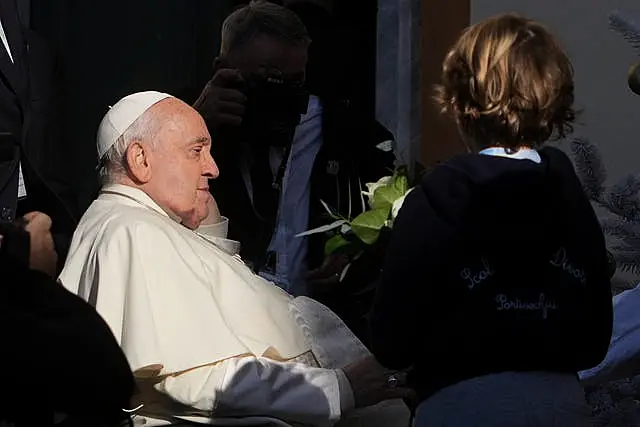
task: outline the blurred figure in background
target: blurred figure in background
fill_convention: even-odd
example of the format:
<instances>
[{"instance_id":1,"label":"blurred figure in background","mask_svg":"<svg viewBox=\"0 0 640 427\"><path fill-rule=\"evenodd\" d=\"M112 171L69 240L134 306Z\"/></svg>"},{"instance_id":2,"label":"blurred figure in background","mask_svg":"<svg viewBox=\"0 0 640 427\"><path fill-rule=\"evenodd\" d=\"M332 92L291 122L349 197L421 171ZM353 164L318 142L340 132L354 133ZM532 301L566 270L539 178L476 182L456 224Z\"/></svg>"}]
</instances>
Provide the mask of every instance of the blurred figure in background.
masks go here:
<instances>
[{"instance_id":1,"label":"blurred figure in background","mask_svg":"<svg viewBox=\"0 0 640 427\"><path fill-rule=\"evenodd\" d=\"M60 80L58 59L43 40L20 22L15 0L0 1L0 91L0 220L12 221L31 211L41 211L52 217L54 238L61 265L66 257L67 250L76 222L74 215L75 198L64 175L69 168L65 166L65 150L61 147L62 137L60 126Z\"/></svg>"}]
</instances>

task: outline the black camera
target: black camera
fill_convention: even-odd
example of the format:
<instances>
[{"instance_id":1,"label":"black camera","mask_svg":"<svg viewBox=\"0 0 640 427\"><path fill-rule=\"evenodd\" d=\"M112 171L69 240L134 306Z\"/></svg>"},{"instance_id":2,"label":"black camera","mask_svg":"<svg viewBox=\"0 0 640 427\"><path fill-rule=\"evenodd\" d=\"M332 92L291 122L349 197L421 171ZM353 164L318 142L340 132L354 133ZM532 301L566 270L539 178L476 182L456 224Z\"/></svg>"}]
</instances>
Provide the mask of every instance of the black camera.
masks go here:
<instances>
[{"instance_id":1,"label":"black camera","mask_svg":"<svg viewBox=\"0 0 640 427\"><path fill-rule=\"evenodd\" d=\"M273 146L287 146L291 144L294 136L295 130L301 120L301 116L307 112L309 97L309 92L305 89L303 76L285 77L278 70L243 75L243 81L238 89L244 93L247 98L243 119L240 129L244 137L249 143Z\"/></svg>"}]
</instances>

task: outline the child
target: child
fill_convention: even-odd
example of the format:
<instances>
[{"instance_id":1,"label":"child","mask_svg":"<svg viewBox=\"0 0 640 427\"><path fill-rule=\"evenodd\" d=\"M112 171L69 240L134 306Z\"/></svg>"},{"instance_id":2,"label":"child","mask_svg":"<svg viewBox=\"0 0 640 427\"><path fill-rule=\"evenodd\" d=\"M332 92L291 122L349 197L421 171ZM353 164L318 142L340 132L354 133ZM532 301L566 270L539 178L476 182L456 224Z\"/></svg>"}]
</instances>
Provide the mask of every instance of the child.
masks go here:
<instances>
[{"instance_id":1,"label":"child","mask_svg":"<svg viewBox=\"0 0 640 427\"><path fill-rule=\"evenodd\" d=\"M612 318L611 291L605 242L599 223L567 157L559 150L542 145L553 137L562 137L572 129L574 91L572 65L554 37L540 24L512 13L488 19L467 29L446 57L436 99L444 112L454 118L470 151L435 168L407 198L396 222L371 323L373 352L385 367L401 370L409 369L408 382L420 395L414 426L586 426L589 422L589 412L576 372L596 365L605 357L611 336ZM400 376L393 376L392 387Z\"/></svg>"}]
</instances>

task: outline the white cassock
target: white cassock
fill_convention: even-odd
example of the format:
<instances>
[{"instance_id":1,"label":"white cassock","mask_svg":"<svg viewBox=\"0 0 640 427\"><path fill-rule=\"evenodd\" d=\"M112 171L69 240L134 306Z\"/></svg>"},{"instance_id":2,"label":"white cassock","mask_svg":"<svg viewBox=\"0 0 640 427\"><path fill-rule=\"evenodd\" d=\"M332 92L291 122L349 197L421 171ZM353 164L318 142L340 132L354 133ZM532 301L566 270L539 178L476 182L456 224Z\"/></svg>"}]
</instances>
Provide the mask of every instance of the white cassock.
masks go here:
<instances>
[{"instance_id":1,"label":"white cassock","mask_svg":"<svg viewBox=\"0 0 640 427\"><path fill-rule=\"evenodd\" d=\"M353 396L349 382L340 368L366 354L366 349L346 329L340 321L322 312L327 309L308 299L296 299L255 274L234 253L239 245L226 239L226 222L191 231L172 218L141 190L122 185L107 185L85 213L75 233L60 281L67 288L92 304L111 327L138 379L149 378L154 385L142 399L144 414L153 418L204 416L265 416L308 425L321 426L334 424L353 408ZM408 425L406 408L397 406L381 411L394 417L381 425ZM150 398L156 390L172 399ZM328 326L322 326L321 318L328 319ZM361 421L348 425L365 425Z\"/></svg>"}]
</instances>

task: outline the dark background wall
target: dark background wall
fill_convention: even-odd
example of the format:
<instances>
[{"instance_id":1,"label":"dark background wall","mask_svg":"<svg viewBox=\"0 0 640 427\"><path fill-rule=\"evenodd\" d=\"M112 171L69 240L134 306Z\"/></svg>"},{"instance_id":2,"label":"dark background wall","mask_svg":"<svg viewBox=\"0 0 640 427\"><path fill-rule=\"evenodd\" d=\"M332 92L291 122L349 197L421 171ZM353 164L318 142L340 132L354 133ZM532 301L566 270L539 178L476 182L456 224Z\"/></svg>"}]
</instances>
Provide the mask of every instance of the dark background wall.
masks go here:
<instances>
[{"instance_id":1,"label":"dark background wall","mask_svg":"<svg viewBox=\"0 0 640 427\"><path fill-rule=\"evenodd\" d=\"M61 54L66 92L67 121L64 125L71 144L67 167L71 169L81 206L86 207L96 191L95 168L95 134L100 120L108 105L112 105L121 97L132 92L151 89L169 92L178 96L191 96L196 87L203 85L209 77L212 62L219 44L219 30L222 19L237 2L229 0L91 0L32 0L30 11L30 27L50 41Z\"/></svg>"},{"instance_id":2,"label":"dark background wall","mask_svg":"<svg viewBox=\"0 0 640 427\"><path fill-rule=\"evenodd\" d=\"M347 86L351 90L346 94L363 109L364 109L371 118L375 117L376 81L376 54L377 32L377 18L378 4L377 0L334 0L335 12L343 46L335 47L341 51L341 61L332 65L344 71L347 81Z\"/></svg>"},{"instance_id":3,"label":"dark background wall","mask_svg":"<svg viewBox=\"0 0 640 427\"><path fill-rule=\"evenodd\" d=\"M211 75L213 61L219 47L219 34L222 21L233 8L247 1L227 0L32 0L29 9L30 27L49 40L61 54L66 92L66 121L64 125L68 139L66 148L69 152L67 167L75 178L74 185L78 192L81 206L86 207L95 195L97 184L95 177L95 134L100 120L108 107L127 94L137 91L154 89L171 93L189 102L194 100ZM374 115L375 79L376 1L366 2L337 1L335 12L345 39L343 48L349 51L351 55L339 55L336 64L353 84L347 85L350 96Z\"/></svg>"}]
</instances>

